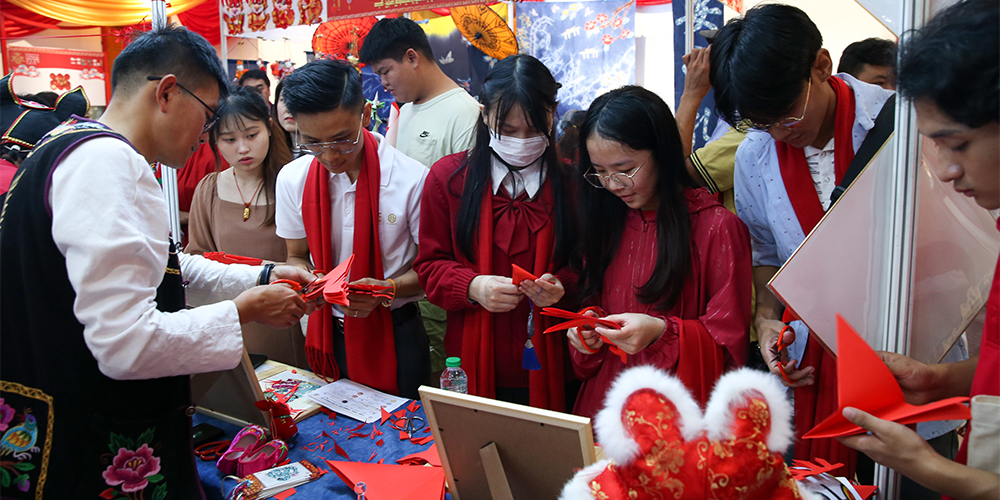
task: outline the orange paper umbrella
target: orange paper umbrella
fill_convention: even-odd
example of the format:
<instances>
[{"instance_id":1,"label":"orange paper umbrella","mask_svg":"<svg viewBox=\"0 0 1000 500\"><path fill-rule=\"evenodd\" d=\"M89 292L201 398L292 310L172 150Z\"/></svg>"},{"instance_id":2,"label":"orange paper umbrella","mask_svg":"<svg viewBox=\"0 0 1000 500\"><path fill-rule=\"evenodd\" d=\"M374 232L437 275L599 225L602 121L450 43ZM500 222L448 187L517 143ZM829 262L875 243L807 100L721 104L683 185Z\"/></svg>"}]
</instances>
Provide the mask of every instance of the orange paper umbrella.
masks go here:
<instances>
[{"instance_id":1,"label":"orange paper umbrella","mask_svg":"<svg viewBox=\"0 0 1000 500\"><path fill-rule=\"evenodd\" d=\"M515 36L501 16L485 5L472 5L466 6L451 7L450 14L458 30L477 48L487 55L499 60L518 52L518 44Z\"/></svg>"},{"instance_id":2,"label":"orange paper umbrella","mask_svg":"<svg viewBox=\"0 0 1000 500\"><path fill-rule=\"evenodd\" d=\"M313 37L312 46L317 55L326 58L346 60L352 63L357 64L358 53L366 35L377 21L376 17L370 17L329 21L323 23L318 26Z\"/></svg>"}]
</instances>

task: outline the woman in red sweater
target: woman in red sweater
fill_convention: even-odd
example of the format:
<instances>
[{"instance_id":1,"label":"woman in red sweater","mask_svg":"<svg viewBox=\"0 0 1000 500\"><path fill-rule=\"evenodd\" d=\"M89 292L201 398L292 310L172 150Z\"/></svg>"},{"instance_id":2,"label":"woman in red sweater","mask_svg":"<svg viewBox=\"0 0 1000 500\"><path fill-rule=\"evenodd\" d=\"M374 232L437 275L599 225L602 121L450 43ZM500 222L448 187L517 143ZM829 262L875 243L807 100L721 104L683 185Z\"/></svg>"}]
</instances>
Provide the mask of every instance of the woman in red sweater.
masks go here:
<instances>
[{"instance_id":1,"label":"woman in red sweater","mask_svg":"<svg viewBox=\"0 0 1000 500\"><path fill-rule=\"evenodd\" d=\"M445 345L448 356L460 356L469 378L468 393L563 411L565 402L568 348L559 335L540 335L544 327L538 309L558 303L565 294L564 283L573 278L564 266L574 238L574 225L568 201L571 190L571 172L558 160L553 131L558 84L541 61L527 55L515 55L498 62L486 77L479 99L483 107L472 150L444 157L432 166L422 194L419 251L414 267L430 301L448 311ZM512 265L516 265L539 278L512 283Z\"/></svg>"},{"instance_id":2,"label":"woman in red sweater","mask_svg":"<svg viewBox=\"0 0 1000 500\"><path fill-rule=\"evenodd\" d=\"M580 129L580 170L588 182L581 195L582 220L589 233L581 236L579 285L586 304L597 306L586 313L618 323L620 328L569 329L573 368L583 384L573 413L593 417L602 406L605 394L618 374L627 367L646 364L674 372L703 404L714 382L724 369L744 364L747 354L751 291L751 251L748 231L743 223L690 178L686 171L677 125L668 107L657 95L641 87L630 86L611 91L594 100ZM608 340L627 354L624 361L605 344Z\"/></svg>"}]
</instances>

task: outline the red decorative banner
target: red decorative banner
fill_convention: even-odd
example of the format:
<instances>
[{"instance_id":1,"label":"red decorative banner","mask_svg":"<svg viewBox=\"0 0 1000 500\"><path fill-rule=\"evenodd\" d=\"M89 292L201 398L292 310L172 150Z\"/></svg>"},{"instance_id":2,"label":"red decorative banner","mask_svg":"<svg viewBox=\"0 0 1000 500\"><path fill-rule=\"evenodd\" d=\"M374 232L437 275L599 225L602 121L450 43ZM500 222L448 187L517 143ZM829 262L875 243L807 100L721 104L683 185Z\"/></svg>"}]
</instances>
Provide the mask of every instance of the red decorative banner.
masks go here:
<instances>
[{"instance_id":1,"label":"red decorative banner","mask_svg":"<svg viewBox=\"0 0 1000 500\"><path fill-rule=\"evenodd\" d=\"M346 19L369 16L395 14L463 5L480 4L485 0L327 0L328 20Z\"/></svg>"},{"instance_id":2,"label":"red decorative banner","mask_svg":"<svg viewBox=\"0 0 1000 500\"><path fill-rule=\"evenodd\" d=\"M13 46L7 46L8 60L14 75L14 89L19 94L28 94L46 91L61 93L82 85L92 105L101 106L106 105L104 53L74 50Z\"/></svg>"}]
</instances>

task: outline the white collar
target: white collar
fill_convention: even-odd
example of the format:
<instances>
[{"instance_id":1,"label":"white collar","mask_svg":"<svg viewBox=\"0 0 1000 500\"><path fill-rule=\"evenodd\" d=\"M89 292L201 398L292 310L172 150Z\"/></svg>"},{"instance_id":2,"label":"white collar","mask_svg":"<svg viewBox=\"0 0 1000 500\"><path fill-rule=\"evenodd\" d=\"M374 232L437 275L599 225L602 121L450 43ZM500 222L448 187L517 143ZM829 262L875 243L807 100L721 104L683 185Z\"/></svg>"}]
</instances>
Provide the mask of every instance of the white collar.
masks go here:
<instances>
[{"instance_id":1,"label":"white collar","mask_svg":"<svg viewBox=\"0 0 1000 500\"><path fill-rule=\"evenodd\" d=\"M512 199L517 197L521 194L522 190L527 192L529 198L534 199L544 180L547 171L542 167L544 159L540 158L532 164L515 173L491 153L491 167L492 189L493 195L497 194L501 185L505 188ZM515 187L515 176L517 180Z\"/></svg>"}]
</instances>

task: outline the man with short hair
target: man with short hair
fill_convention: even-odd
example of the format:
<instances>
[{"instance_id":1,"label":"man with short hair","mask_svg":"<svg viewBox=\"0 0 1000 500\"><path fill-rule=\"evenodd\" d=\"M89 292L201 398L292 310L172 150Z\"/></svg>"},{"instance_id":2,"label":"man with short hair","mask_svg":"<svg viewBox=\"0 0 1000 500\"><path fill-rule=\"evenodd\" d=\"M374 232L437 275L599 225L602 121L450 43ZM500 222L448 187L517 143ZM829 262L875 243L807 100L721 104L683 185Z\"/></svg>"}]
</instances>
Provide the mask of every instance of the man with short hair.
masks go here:
<instances>
[{"instance_id":1,"label":"man with short hair","mask_svg":"<svg viewBox=\"0 0 1000 500\"><path fill-rule=\"evenodd\" d=\"M312 371L331 378L347 378L389 393L414 399L429 370L428 340L415 302L424 295L411 264L417 254L420 199L428 169L389 145L383 137L366 129L371 119L371 104L365 102L359 71L344 61L320 60L305 65L283 80L282 99L297 124L295 141L307 154L287 164L278 175L276 190L276 233L287 241L289 264L327 272L354 254L349 276L350 284L383 286L392 298L384 299L360 293L349 293L349 305L333 307L311 316L307 324L306 353Z\"/></svg>"},{"instance_id":2,"label":"man with short hair","mask_svg":"<svg viewBox=\"0 0 1000 500\"><path fill-rule=\"evenodd\" d=\"M238 81L238 86L243 87L251 87L257 90L265 99L270 106L271 101L270 82L266 72L260 69L251 69L244 72L240 77Z\"/></svg>"},{"instance_id":3,"label":"man with short hair","mask_svg":"<svg viewBox=\"0 0 1000 500\"><path fill-rule=\"evenodd\" d=\"M848 73L862 81L883 87L888 90L895 90L896 43L892 41L878 38L870 38L849 44L842 53L838 68L838 73Z\"/></svg>"},{"instance_id":4,"label":"man with short hair","mask_svg":"<svg viewBox=\"0 0 1000 500\"><path fill-rule=\"evenodd\" d=\"M781 338L783 305L767 288L767 282L798 247L832 203L831 196L892 92L861 82L847 74L833 75L830 53L822 47L822 35L805 13L794 7L778 4L761 4L722 28L712 44L710 77L719 114L738 129L747 122L754 124L737 150L734 183L735 206L741 219L748 225L752 239L756 304L754 324L759 340L761 353L773 374L779 375L778 362L783 363L789 386L796 387L795 399L796 433L803 433L836 409L836 362L811 335L802 322L792 322L796 332ZM804 460L819 457L846 465L848 476L854 476L855 454L832 439L796 441L795 456ZM776 343L791 344L779 359ZM803 361L787 361L787 355Z\"/></svg>"},{"instance_id":5,"label":"man with short hair","mask_svg":"<svg viewBox=\"0 0 1000 500\"><path fill-rule=\"evenodd\" d=\"M183 28L166 28L144 33L117 56L111 78L113 95L100 122L72 118L48 133L20 166L0 218L0 331L0 370L5 457L20 474L4 487L4 497L24 492L23 498L87 498L121 496L169 499L202 498L190 443L192 407L189 374L231 369L244 357L241 324L256 321L278 328L296 323L308 308L299 294L284 285L262 286L277 277L308 283L312 276L293 266L227 266L195 256L177 255L170 239L167 205L150 165L156 162L178 168L208 136L220 97L226 93L225 75L213 48L202 37ZM186 301L202 303L221 295L235 299L185 310Z\"/></svg>"},{"instance_id":6,"label":"man with short hair","mask_svg":"<svg viewBox=\"0 0 1000 500\"><path fill-rule=\"evenodd\" d=\"M392 93L401 105L394 131L389 131L388 135L395 138L393 145L408 156L417 160L429 168L442 157L469 149L474 135L475 125L480 113L480 104L442 71L435 61L427 36L421 27L411 20L400 17L382 19L373 26L359 52L360 61L370 65L375 73L380 76L384 88ZM446 328L446 311L424 299L419 302L425 328L430 339L431 363L430 384L437 386L437 378L445 367L444 336Z\"/></svg>"}]
</instances>

